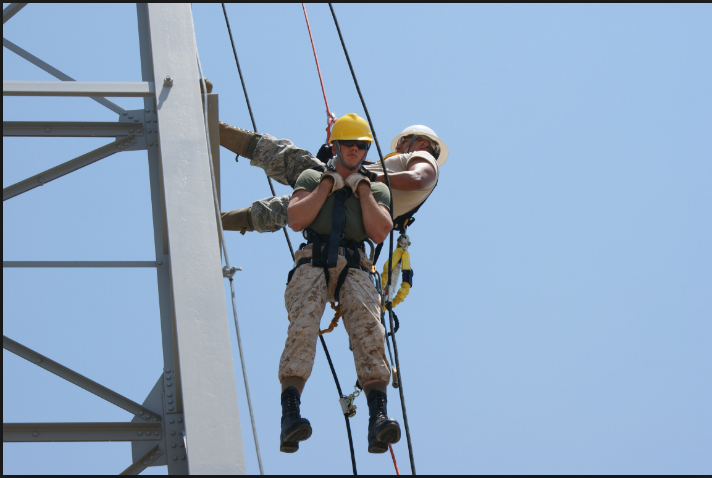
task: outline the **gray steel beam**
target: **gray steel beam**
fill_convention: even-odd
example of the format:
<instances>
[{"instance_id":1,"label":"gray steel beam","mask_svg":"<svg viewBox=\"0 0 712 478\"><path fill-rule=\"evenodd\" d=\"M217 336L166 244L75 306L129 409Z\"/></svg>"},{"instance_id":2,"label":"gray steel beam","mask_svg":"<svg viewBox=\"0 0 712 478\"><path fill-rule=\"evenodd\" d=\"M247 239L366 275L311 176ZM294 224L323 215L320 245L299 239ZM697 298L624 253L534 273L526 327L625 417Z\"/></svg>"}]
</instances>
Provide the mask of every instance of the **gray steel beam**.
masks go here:
<instances>
[{"instance_id":1,"label":"gray steel beam","mask_svg":"<svg viewBox=\"0 0 712 478\"><path fill-rule=\"evenodd\" d=\"M3 96L49 96L72 97L95 97L99 96L120 97L152 97L155 92L154 84L147 82L91 82L69 81L56 82L52 81L3 81Z\"/></svg>"},{"instance_id":2,"label":"gray steel beam","mask_svg":"<svg viewBox=\"0 0 712 478\"><path fill-rule=\"evenodd\" d=\"M160 163L164 198L168 249L170 253L170 274L184 417L186 426L188 465L191 474L244 474L245 466L233 363L219 249L215 208L212 195L210 170L200 97L194 93L199 90L193 21L189 4L174 4L152 3L147 6L153 76L156 81L157 110L160 139ZM173 85L169 87L158 81L168 76L173 77Z\"/></svg>"},{"instance_id":3,"label":"gray steel beam","mask_svg":"<svg viewBox=\"0 0 712 478\"><path fill-rule=\"evenodd\" d=\"M3 348L36 365L72 383L149 422L156 422L161 420L161 415L146 408L131 400L56 362L14 341L3 335Z\"/></svg>"},{"instance_id":4,"label":"gray steel beam","mask_svg":"<svg viewBox=\"0 0 712 478\"><path fill-rule=\"evenodd\" d=\"M60 442L137 441L157 441L162 440L161 423L135 423L113 422L92 422L88 423L3 423L3 442Z\"/></svg>"},{"instance_id":5,"label":"gray steel beam","mask_svg":"<svg viewBox=\"0 0 712 478\"><path fill-rule=\"evenodd\" d=\"M150 261L3 261L3 268L144 268L149 267L151 268L160 266L162 262Z\"/></svg>"},{"instance_id":6,"label":"gray steel beam","mask_svg":"<svg viewBox=\"0 0 712 478\"><path fill-rule=\"evenodd\" d=\"M37 66L53 76L63 81L75 81L74 79L41 60L15 44L4 38L3 39L3 46L36 66ZM125 112L123 108L107 99L102 97L92 97L90 98L115 112L121 114Z\"/></svg>"},{"instance_id":7,"label":"gray steel beam","mask_svg":"<svg viewBox=\"0 0 712 478\"><path fill-rule=\"evenodd\" d=\"M7 6L3 11L3 24L4 24L24 7L28 3L13 3Z\"/></svg>"},{"instance_id":8,"label":"gray steel beam","mask_svg":"<svg viewBox=\"0 0 712 478\"><path fill-rule=\"evenodd\" d=\"M120 475L138 475L148 467L162 455L163 455L163 451L159 449L159 445L156 445L147 452L135 462L124 470Z\"/></svg>"},{"instance_id":9,"label":"gray steel beam","mask_svg":"<svg viewBox=\"0 0 712 478\"><path fill-rule=\"evenodd\" d=\"M130 146L134 143L134 133L83 155L19 182L3 189L3 201L7 200L70 173L116 153Z\"/></svg>"},{"instance_id":10,"label":"gray steel beam","mask_svg":"<svg viewBox=\"0 0 712 478\"><path fill-rule=\"evenodd\" d=\"M68 122L46 121L9 121L3 123L3 137L109 137L124 136L133 133L140 137L143 133L143 125L137 125L126 122Z\"/></svg>"}]
</instances>

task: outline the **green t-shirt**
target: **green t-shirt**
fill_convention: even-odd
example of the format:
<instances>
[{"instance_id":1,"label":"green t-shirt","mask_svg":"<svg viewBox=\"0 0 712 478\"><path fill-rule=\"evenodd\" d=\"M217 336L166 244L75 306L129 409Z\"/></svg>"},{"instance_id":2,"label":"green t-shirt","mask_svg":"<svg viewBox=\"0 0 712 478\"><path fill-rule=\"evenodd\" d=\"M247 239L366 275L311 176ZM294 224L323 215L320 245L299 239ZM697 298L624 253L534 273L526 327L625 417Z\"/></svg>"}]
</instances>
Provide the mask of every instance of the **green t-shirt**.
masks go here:
<instances>
[{"instance_id":1,"label":"green t-shirt","mask_svg":"<svg viewBox=\"0 0 712 478\"><path fill-rule=\"evenodd\" d=\"M345 203L345 217L344 238L360 242L365 240L367 236L363 223L360 201L352 193ZM335 198L332 193L325 201L319 213L309 227L319 234L330 235L332 220L335 204ZM313 170L306 170L298 177L293 191L303 189L311 192L316 189L322 178L323 173ZM390 206L390 194L386 185L382 183L372 182L371 187L372 194L379 205Z\"/></svg>"}]
</instances>

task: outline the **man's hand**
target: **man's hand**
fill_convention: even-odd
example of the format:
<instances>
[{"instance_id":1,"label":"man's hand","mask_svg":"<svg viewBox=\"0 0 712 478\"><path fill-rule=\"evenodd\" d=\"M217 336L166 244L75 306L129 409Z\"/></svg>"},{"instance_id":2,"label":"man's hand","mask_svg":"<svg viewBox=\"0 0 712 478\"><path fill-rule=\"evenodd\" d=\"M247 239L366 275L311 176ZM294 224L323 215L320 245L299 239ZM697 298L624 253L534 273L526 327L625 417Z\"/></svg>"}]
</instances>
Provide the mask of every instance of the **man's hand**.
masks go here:
<instances>
[{"instance_id":1,"label":"man's hand","mask_svg":"<svg viewBox=\"0 0 712 478\"><path fill-rule=\"evenodd\" d=\"M344 187L345 184L343 179L340 174L332 171L328 171L323 174L321 181L324 182L332 181L332 186L329 195Z\"/></svg>"},{"instance_id":2,"label":"man's hand","mask_svg":"<svg viewBox=\"0 0 712 478\"><path fill-rule=\"evenodd\" d=\"M361 191L359 191L359 187L367 186L370 192L370 187L371 183L368 177L358 173L353 173L346 178L345 182L346 186L350 187L357 198L360 198Z\"/></svg>"},{"instance_id":3,"label":"man's hand","mask_svg":"<svg viewBox=\"0 0 712 478\"><path fill-rule=\"evenodd\" d=\"M363 165L359 168L358 173L368 178L371 182L375 182L377 180L378 174L374 172L370 171L364 166Z\"/></svg>"}]
</instances>

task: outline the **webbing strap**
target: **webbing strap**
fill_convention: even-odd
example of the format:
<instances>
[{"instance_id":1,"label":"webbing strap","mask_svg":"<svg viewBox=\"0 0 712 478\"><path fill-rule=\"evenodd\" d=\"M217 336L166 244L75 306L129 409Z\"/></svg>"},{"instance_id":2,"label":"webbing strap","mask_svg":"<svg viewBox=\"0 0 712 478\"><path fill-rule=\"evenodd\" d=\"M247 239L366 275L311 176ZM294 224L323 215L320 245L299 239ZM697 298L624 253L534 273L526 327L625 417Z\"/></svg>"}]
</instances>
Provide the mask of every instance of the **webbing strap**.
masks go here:
<instances>
[{"instance_id":1,"label":"webbing strap","mask_svg":"<svg viewBox=\"0 0 712 478\"><path fill-rule=\"evenodd\" d=\"M331 230L329 240L329 245L326 268L336 267L338 255L339 243L341 239L342 232L345 225L345 202L348 197L348 192L345 187L334 193L335 203L334 212L332 218Z\"/></svg>"}]
</instances>

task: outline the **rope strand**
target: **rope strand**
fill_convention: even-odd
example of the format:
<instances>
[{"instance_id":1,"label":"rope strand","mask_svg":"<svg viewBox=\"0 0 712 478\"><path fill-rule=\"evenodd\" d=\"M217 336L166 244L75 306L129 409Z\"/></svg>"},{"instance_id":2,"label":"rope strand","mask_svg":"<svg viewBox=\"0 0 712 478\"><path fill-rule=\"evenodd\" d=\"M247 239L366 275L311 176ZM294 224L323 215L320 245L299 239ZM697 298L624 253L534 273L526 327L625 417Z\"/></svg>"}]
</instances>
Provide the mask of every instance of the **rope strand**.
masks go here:
<instances>
[{"instance_id":1,"label":"rope strand","mask_svg":"<svg viewBox=\"0 0 712 478\"><path fill-rule=\"evenodd\" d=\"M356 88L367 118L376 144L385 178L386 184L391 192L390 182L381 150L372 121L358 83L336 16L333 6L330 2L329 7L331 11L334 21ZM408 446L412 474L416 475L412 445L404 397L403 385L397 345L395 334L392 334L393 345L397 371L397 376L399 384L399 391ZM387 290L389 290L391 285L391 269L393 249L393 232L391 229L389 244L389 264ZM391 330L394 330L394 324L393 313L390 300L386 305L389 315ZM391 193L390 208L391 217L393 220L393 199Z\"/></svg>"}]
</instances>

